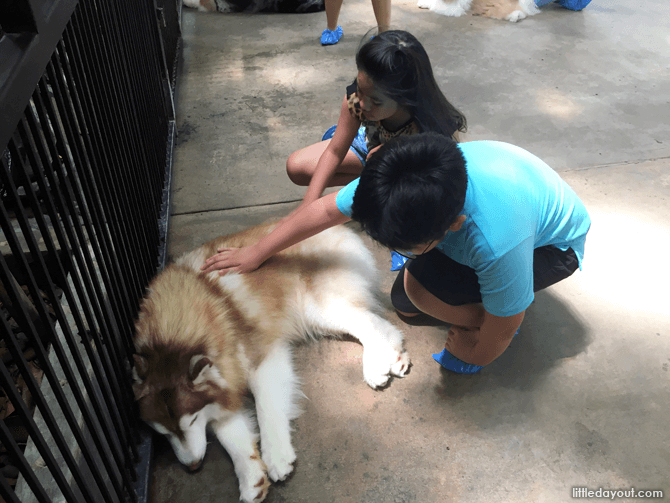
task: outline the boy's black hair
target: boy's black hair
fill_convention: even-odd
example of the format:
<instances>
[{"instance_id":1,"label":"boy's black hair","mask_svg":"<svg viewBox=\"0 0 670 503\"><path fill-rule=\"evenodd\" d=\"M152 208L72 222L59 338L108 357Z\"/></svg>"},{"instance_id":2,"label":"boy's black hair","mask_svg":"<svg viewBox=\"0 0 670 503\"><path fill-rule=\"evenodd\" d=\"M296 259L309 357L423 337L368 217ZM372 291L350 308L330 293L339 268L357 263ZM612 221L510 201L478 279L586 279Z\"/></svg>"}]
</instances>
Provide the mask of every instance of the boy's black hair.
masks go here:
<instances>
[{"instance_id":1,"label":"boy's black hair","mask_svg":"<svg viewBox=\"0 0 670 503\"><path fill-rule=\"evenodd\" d=\"M430 61L425 49L415 37L406 31L398 30L389 30L376 35L359 47L356 56L357 69L366 73L383 93L394 101L408 109L421 132L436 132L451 137L456 130L465 132L467 128L466 117L446 99L435 80Z\"/></svg>"},{"instance_id":2,"label":"boy's black hair","mask_svg":"<svg viewBox=\"0 0 670 503\"><path fill-rule=\"evenodd\" d=\"M397 137L384 144L368 160L362 173L353 199L352 216L374 240L392 249L406 249L435 240L441 240L449 227L455 222L463 208L467 189L467 178L466 161L457 143L450 138L436 133L423 133L418 135Z\"/></svg>"}]
</instances>

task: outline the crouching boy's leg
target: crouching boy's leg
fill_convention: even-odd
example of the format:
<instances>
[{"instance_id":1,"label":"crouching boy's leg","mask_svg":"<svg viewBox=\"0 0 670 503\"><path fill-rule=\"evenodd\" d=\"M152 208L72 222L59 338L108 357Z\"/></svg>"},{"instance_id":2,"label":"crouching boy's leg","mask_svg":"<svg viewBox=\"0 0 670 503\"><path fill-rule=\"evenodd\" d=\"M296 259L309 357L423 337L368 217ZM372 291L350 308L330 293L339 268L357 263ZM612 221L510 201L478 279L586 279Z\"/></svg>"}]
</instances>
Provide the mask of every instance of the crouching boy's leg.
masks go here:
<instances>
[{"instance_id":1,"label":"crouching boy's leg","mask_svg":"<svg viewBox=\"0 0 670 503\"><path fill-rule=\"evenodd\" d=\"M432 250L408 262L398 276L393 286L391 296L394 307L403 314L411 314L423 312L452 325L443 351L432 356L445 368L461 373L475 373L503 352L516 334L525 312L509 317L497 317L486 312L483 306L477 277L473 269L456 262L437 250ZM534 256L534 291L539 291L571 275L578 267L578 262L573 250L563 251L551 246L535 249ZM486 336L482 339L482 328L485 324ZM469 355L473 355L471 364L467 362ZM460 355L464 360L457 358L454 354Z\"/></svg>"}]
</instances>

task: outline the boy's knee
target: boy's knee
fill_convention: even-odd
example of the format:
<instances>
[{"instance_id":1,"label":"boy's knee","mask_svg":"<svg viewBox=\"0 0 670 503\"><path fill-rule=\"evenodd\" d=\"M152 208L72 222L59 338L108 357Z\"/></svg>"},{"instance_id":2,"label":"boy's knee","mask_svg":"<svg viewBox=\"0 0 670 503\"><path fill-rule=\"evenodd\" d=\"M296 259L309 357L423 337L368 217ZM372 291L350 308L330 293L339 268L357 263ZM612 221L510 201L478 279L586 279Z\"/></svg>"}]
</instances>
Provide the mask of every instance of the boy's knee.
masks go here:
<instances>
[{"instance_id":1,"label":"boy's knee","mask_svg":"<svg viewBox=\"0 0 670 503\"><path fill-rule=\"evenodd\" d=\"M402 315L408 317L414 316L420 314L421 312L412 302L405 291L404 282L405 284L405 267L403 267L399 273L395 281L391 291L391 302L396 311Z\"/></svg>"},{"instance_id":2,"label":"boy's knee","mask_svg":"<svg viewBox=\"0 0 670 503\"><path fill-rule=\"evenodd\" d=\"M403 282L404 289L406 294L408 298L417 309L422 310L422 300L426 291L424 287L413 277L409 271L405 271Z\"/></svg>"}]
</instances>

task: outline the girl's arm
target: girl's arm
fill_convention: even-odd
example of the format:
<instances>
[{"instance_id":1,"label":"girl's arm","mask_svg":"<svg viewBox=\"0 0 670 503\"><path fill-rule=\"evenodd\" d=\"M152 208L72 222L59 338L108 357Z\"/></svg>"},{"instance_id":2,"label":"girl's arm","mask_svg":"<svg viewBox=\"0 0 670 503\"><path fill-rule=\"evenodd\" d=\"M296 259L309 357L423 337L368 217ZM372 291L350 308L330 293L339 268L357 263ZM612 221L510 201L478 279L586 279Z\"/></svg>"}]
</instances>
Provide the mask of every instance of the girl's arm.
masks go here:
<instances>
[{"instance_id":1,"label":"girl's arm","mask_svg":"<svg viewBox=\"0 0 670 503\"><path fill-rule=\"evenodd\" d=\"M336 199L337 193L332 193L298 209L281 221L275 229L252 246L241 248L226 248L218 249L219 253L207 259L201 269L205 274L219 269L219 275L223 275L229 272L237 272L244 273L253 271L269 258L279 252L326 229L350 220L350 218L345 215L337 208Z\"/></svg>"},{"instance_id":2,"label":"girl's arm","mask_svg":"<svg viewBox=\"0 0 670 503\"><path fill-rule=\"evenodd\" d=\"M353 141L357 134L360 123L356 118L352 117L348 109L348 102L345 95L342 103L341 110L336 129L333 137L318 161L315 170L304 197L302 205L307 205L316 200L320 197L331 179L343 161Z\"/></svg>"}]
</instances>

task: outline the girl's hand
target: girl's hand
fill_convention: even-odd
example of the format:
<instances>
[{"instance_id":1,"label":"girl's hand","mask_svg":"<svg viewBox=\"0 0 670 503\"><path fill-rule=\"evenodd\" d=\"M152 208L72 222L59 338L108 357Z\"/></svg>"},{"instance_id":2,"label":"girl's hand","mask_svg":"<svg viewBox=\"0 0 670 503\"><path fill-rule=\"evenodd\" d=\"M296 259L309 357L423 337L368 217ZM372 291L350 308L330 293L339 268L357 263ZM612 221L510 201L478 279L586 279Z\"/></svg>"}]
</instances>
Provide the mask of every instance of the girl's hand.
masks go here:
<instances>
[{"instance_id":1,"label":"girl's hand","mask_svg":"<svg viewBox=\"0 0 670 503\"><path fill-rule=\"evenodd\" d=\"M200 269L205 273L209 273L218 270L218 274L222 276L230 272L247 273L256 270L262 263L256 256L254 247L246 247L242 248L222 248L218 249L218 253L206 259L205 263Z\"/></svg>"}]
</instances>

